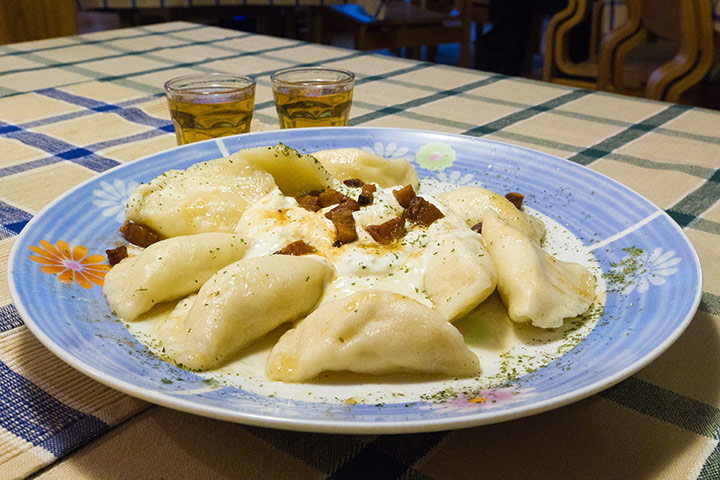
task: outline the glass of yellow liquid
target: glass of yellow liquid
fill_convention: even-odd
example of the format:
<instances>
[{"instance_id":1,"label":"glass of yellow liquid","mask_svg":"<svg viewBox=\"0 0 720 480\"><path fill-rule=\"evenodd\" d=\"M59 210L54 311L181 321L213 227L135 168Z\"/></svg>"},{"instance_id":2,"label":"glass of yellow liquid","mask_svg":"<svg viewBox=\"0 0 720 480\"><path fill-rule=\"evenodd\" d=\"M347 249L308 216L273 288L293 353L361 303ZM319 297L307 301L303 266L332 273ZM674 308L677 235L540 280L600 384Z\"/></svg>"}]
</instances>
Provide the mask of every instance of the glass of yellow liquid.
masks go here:
<instances>
[{"instance_id":1,"label":"glass of yellow liquid","mask_svg":"<svg viewBox=\"0 0 720 480\"><path fill-rule=\"evenodd\" d=\"M167 81L164 86L171 116L179 145L213 138L249 132L254 109L255 90L256 82L251 77L219 73L208 73L178 77Z\"/></svg>"},{"instance_id":2,"label":"glass of yellow liquid","mask_svg":"<svg viewBox=\"0 0 720 480\"><path fill-rule=\"evenodd\" d=\"M355 75L351 71L336 68L314 67L298 67L280 70L271 75L273 94L279 120L280 128L293 128L331 126L346 126L351 108Z\"/></svg>"}]
</instances>

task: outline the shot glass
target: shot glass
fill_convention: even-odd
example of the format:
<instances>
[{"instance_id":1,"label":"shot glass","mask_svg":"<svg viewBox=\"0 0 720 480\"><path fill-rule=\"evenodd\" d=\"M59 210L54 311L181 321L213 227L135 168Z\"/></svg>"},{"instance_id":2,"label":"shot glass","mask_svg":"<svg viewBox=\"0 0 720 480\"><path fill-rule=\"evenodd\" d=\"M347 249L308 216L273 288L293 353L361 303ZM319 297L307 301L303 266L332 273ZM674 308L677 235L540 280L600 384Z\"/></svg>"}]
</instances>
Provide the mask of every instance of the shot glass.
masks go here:
<instances>
[{"instance_id":1,"label":"shot glass","mask_svg":"<svg viewBox=\"0 0 720 480\"><path fill-rule=\"evenodd\" d=\"M255 90L256 82L251 77L219 73L207 73L177 77L166 82L164 86L171 116L174 126L178 144L181 145L207 139L249 132L254 109Z\"/></svg>"},{"instance_id":2,"label":"shot glass","mask_svg":"<svg viewBox=\"0 0 720 480\"><path fill-rule=\"evenodd\" d=\"M333 126L346 126L351 108L355 75L351 71L335 68L313 67L299 67L280 70L271 75L273 94L279 121L280 128L291 128Z\"/></svg>"}]
</instances>

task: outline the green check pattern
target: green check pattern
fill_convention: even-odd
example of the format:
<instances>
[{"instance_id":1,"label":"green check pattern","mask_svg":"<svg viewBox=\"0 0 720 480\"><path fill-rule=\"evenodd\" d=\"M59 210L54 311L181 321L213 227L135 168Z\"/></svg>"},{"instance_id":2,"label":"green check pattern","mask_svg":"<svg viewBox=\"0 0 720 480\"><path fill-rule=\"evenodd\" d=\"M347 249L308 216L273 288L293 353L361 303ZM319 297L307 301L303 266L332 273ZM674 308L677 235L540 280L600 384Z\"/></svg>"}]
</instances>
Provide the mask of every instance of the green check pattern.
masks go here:
<instances>
[{"instance_id":1,"label":"green check pattern","mask_svg":"<svg viewBox=\"0 0 720 480\"><path fill-rule=\"evenodd\" d=\"M269 83L271 72L290 65L333 65L355 71L357 78L351 125L414 128L485 137L537 149L589 167L631 187L663 208L685 231L700 255L705 280L700 311L684 336L661 358L629 379L583 402L527 419L461 431L390 436L324 435L209 423L136 400L109 389L75 372L42 347L28 331L14 306L4 279L0 286L0 478L22 478L49 466L46 474L62 470L67 459L91 458L91 449L114 435L125 435L165 418L188 422L198 435L215 427L252 441L225 449L250 449L252 457L265 459L263 478L283 478L286 465L296 469L294 478L402 478L411 479L484 478L719 478L720 470L720 261L717 253L720 234L720 112L617 96L476 71L179 22L0 47L0 230L0 261L4 270L14 239L45 204L70 187L114 166L175 145L161 86L170 77L196 72L220 71L249 74L258 81L254 130L274 129L277 123ZM204 470L187 465L186 478L197 478ZM237 453L237 468L253 464Z\"/></svg>"}]
</instances>

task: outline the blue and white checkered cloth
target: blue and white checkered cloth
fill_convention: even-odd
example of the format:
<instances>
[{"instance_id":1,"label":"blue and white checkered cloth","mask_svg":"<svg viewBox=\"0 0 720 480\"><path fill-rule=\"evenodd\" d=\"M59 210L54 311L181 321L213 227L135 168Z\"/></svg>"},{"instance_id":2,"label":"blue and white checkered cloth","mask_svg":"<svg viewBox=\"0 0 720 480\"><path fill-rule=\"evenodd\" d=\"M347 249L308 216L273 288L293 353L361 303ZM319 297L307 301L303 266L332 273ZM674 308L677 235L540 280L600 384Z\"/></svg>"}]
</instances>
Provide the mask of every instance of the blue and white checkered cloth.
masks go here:
<instances>
[{"instance_id":1,"label":"blue and white checkered cloth","mask_svg":"<svg viewBox=\"0 0 720 480\"><path fill-rule=\"evenodd\" d=\"M664 209L683 227L700 255L705 279L701 309L685 334L667 353L637 375L592 398L552 412L502 424L451 432L389 436L327 435L271 430L225 423L152 406L105 387L70 368L45 349L26 328L11 299L5 280L0 283L0 478L24 477L47 467L37 478L634 478L719 478L720 469L720 261L717 252L720 223L720 112L622 97L443 66L185 23L158 25L0 47L0 268L5 269L8 253L18 233L39 210L65 190L114 166L176 145L161 88L166 79L191 72L220 71L248 73L258 79L254 130L275 128L276 120L267 76L276 69L295 64L328 64L347 68L357 73L352 125L417 128L486 137L534 148L580 163L630 186Z\"/></svg>"}]
</instances>

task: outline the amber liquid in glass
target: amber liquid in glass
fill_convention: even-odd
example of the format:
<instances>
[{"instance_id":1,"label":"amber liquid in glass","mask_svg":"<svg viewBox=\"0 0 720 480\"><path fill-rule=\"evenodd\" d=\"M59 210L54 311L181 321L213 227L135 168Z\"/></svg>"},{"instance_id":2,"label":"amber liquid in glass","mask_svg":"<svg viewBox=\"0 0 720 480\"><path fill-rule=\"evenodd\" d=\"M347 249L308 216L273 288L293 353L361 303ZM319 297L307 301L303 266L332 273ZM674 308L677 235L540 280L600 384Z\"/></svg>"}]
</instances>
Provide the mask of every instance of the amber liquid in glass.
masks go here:
<instances>
[{"instance_id":1,"label":"amber liquid in glass","mask_svg":"<svg viewBox=\"0 0 720 480\"><path fill-rule=\"evenodd\" d=\"M206 87L205 93L188 91L183 93L181 98L168 98L170 113L175 129L177 140L180 145L208 139L249 132L254 108L254 94L247 94L239 98L235 91L222 96L224 89L218 89L216 98L206 98L208 89Z\"/></svg>"},{"instance_id":2,"label":"amber liquid in glass","mask_svg":"<svg viewBox=\"0 0 720 480\"><path fill-rule=\"evenodd\" d=\"M279 87L274 92L274 98L281 128L293 128L331 126L347 126L352 100L352 89L339 92L328 89L314 89L288 88Z\"/></svg>"}]
</instances>

